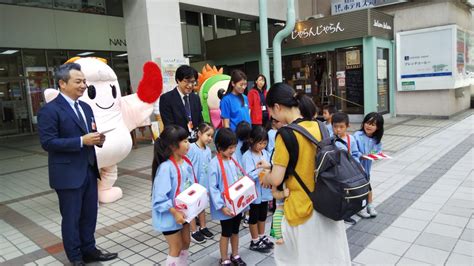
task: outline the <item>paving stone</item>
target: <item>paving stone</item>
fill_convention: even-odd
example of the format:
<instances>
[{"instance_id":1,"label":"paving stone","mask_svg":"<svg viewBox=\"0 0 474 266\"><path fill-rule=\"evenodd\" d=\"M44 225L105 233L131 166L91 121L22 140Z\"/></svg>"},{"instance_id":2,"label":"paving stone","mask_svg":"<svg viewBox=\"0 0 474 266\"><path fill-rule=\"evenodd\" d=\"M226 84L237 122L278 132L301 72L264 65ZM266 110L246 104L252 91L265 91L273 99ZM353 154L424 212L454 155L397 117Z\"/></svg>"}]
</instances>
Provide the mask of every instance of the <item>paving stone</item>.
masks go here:
<instances>
[{"instance_id":1,"label":"paving stone","mask_svg":"<svg viewBox=\"0 0 474 266\"><path fill-rule=\"evenodd\" d=\"M393 265L401 258L398 256L386 253L371 249L366 248L353 260L354 262L363 264L368 265L372 265L381 264L379 263L383 261L383 263L388 265L389 264Z\"/></svg>"},{"instance_id":2,"label":"paving stone","mask_svg":"<svg viewBox=\"0 0 474 266\"><path fill-rule=\"evenodd\" d=\"M474 242L474 231L473 229L465 228L460 238L462 240L468 241L470 242Z\"/></svg>"},{"instance_id":3,"label":"paving stone","mask_svg":"<svg viewBox=\"0 0 474 266\"><path fill-rule=\"evenodd\" d=\"M398 227L412 230L421 231L427 226L428 222L429 221L424 221L408 218L403 217L399 217L392 225Z\"/></svg>"},{"instance_id":4,"label":"paving stone","mask_svg":"<svg viewBox=\"0 0 474 266\"><path fill-rule=\"evenodd\" d=\"M431 221L432 219L436 214L436 212L424 210L417 209L413 208L410 208L400 215L403 217L420 220L425 221Z\"/></svg>"},{"instance_id":5,"label":"paving stone","mask_svg":"<svg viewBox=\"0 0 474 266\"><path fill-rule=\"evenodd\" d=\"M408 229L396 227L395 226L391 226L381 233L381 237L382 236L403 241L411 243L413 243L415 240L420 234L420 233L421 232Z\"/></svg>"},{"instance_id":6,"label":"paving stone","mask_svg":"<svg viewBox=\"0 0 474 266\"><path fill-rule=\"evenodd\" d=\"M473 257L455 253L451 253L446 263L447 266L449 265L450 266L469 265L473 265Z\"/></svg>"},{"instance_id":7,"label":"paving stone","mask_svg":"<svg viewBox=\"0 0 474 266\"><path fill-rule=\"evenodd\" d=\"M415 243L426 247L434 248L450 252L456 244L457 240L456 238L448 237L435 234L427 233L425 232L420 235L417 239Z\"/></svg>"},{"instance_id":8,"label":"paving stone","mask_svg":"<svg viewBox=\"0 0 474 266\"><path fill-rule=\"evenodd\" d=\"M449 256L449 252L444 251L437 249L421 246L416 244L411 246L404 256L404 257L413 259L419 261L437 265L442 264L446 261L448 256Z\"/></svg>"},{"instance_id":9,"label":"paving stone","mask_svg":"<svg viewBox=\"0 0 474 266\"><path fill-rule=\"evenodd\" d=\"M454 238L458 239L462 232L462 228L457 227L443 224L433 223L431 223L426 227L425 232Z\"/></svg>"},{"instance_id":10,"label":"paving stone","mask_svg":"<svg viewBox=\"0 0 474 266\"><path fill-rule=\"evenodd\" d=\"M443 213L439 213L434 217L433 222L441 224L444 224L458 227L463 228L465 227L469 220L469 218L452 215L442 214Z\"/></svg>"},{"instance_id":11,"label":"paving stone","mask_svg":"<svg viewBox=\"0 0 474 266\"><path fill-rule=\"evenodd\" d=\"M414 266L414 265L418 266L427 265L432 265L427 263L426 263L410 259L404 257L400 259L396 265L403 266Z\"/></svg>"},{"instance_id":12,"label":"paving stone","mask_svg":"<svg viewBox=\"0 0 474 266\"><path fill-rule=\"evenodd\" d=\"M368 248L380 251L386 253L388 253L399 256L402 256L410 246L411 244L409 243L393 239L380 236L379 236L370 243L371 244L366 247Z\"/></svg>"},{"instance_id":13,"label":"paving stone","mask_svg":"<svg viewBox=\"0 0 474 266\"><path fill-rule=\"evenodd\" d=\"M454 252L460 254L471 256L473 256L474 245L473 242L466 241L462 240L459 240L456 245L453 251Z\"/></svg>"}]
</instances>

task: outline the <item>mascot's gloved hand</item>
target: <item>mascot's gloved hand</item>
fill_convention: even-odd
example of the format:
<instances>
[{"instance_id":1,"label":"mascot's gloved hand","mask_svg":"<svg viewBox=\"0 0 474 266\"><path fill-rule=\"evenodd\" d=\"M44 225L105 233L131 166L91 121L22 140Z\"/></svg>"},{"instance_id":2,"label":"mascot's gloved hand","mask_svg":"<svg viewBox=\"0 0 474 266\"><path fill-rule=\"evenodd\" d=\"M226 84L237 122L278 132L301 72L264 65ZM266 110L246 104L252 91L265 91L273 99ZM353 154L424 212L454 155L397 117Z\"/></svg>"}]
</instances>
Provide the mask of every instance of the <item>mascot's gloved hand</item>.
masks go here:
<instances>
[{"instance_id":1,"label":"mascot's gloved hand","mask_svg":"<svg viewBox=\"0 0 474 266\"><path fill-rule=\"evenodd\" d=\"M143 76L138 86L137 94L140 100L147 103L154 103L158 99L161 94L163 86L162 85L163 80L162 76L161 71L156 63L149 61L144 64L143 69Z\"/></svg>"}]
</instances>

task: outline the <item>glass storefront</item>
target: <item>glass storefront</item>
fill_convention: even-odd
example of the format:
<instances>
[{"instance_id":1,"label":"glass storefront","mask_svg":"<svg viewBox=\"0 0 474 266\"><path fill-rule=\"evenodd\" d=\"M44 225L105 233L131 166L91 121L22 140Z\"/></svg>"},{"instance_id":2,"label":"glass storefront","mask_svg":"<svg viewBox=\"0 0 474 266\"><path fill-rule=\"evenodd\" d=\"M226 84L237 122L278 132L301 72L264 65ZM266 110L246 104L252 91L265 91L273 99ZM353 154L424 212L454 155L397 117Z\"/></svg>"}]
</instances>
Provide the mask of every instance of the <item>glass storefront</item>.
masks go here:
<instances>
[{"instance_id":1,"label":"glass storefront","mask_svg":"<svg viewBox=\"0 0 474 266\"><path fill-rule=\"evenodd\" d=\"M34 49L0 48L0 136L28 133L36 131L37 115L38 111L44 104L44 98L43 93L46 88L57 88L54 79L54 69L72 57L85 52L77 50L54 50ZM127 54L123 52L97 51L88 51L90 56L101 57L107 60L108 65L112 67L117 75L121 90L122 95L131 94Z\"/></svg>"},{"instance_id":2,"label":"glass storefront","mask_svg":"<svg viewBox=\"0 0 474 266\"><path fill-rule=\"evenodd\" d=\"M362 46L355 46L318 53L308 53L295 55L291 55L283 57L283 69L284 81L293 87L296 91L302 91L313 99L321 111L324 105L331 104L335 105L338 110L351 114L363 114L364 110L364 86L363 79L362 50Z\"/></svg>"},{"instance_id":3,"label":"glass storefront","mask_svg":"<svg viewBox=\"0 0 474 266\"><path fill-rule=\"evenodd\" d=\"M123 17L123 13L122 0L94 0L92 1L74 0L11 0L0 0L0 3L4 4L8 4L24 6L45 8L79 12L96 14L112 16L116 16Z\"/></svg>"}]
</instances>

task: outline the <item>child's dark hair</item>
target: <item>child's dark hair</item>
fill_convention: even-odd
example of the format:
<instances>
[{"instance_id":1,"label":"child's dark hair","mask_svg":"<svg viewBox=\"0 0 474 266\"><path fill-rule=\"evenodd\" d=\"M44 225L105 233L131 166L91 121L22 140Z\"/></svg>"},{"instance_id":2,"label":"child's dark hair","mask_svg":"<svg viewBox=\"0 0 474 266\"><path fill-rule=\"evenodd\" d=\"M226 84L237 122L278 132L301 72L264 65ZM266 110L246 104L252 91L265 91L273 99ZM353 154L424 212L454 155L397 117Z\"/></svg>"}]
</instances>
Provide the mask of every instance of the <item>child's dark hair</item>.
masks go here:
<instances>
[{"instance_id":1,"label":"child's dark hair","mask_svg":"<svg viewBox=\"0 0 474 266\"><path fill-rule=\"evenodd\" d=\"M380 143L384 133L384 119L382 115L376 112L371 112L365 116L363 121L361 125L361 132L362 130L365 134L364 126L365 123L374 124L375 124L377 128L372 137L375 139L377 144L379 144Z\"/></svg>"},{"instance_id":2,"label":"child's dark hair","mask_svg":"<svg viewBox=\"0 0 474 266\"><path fill-rule=\"evenodd\" d=\"M226 91L225 95L231 94L233 90L234 86L232 85L233 83L235 84L243 80L247 80L247 78L246 74L242 71L238 69L236 69L231 72L231 78ZM244 106L244 99L243 95L239 95L240 100L241 102L241 106Z\"/></svg>"},{"instance_id":3,"label":"child's dark hair","mask_svg":"<svg viewBox=\"0 0 474 266\"><path fill-rule=\"evenodd\" d=\"M277 104L282 105L288 107L298 107L302 116L306 120L312 120L314 116L317 112L317 108L312 99L306 95L301 91L295 93L292 87L284 83L280 82L272 85L267 94L266 99L266 103L268 107L273 108Z\"/></svg>"},{"instance_id":4,"label":"child's dark hair","mask_svg":"<svg viewBox=\"0 0 474 266\"><path fill-rule=\"evenodd\" d=\"M336 112L332 117L332 125L334 125L336 123L345 123L348 127L349 123L349 117L346 113L340 112Z\"/></svg>"},{"instance_id":5,"label":"child's dark hair","mask_svg":"<svg viewBox=\"0 0 474 266\"><path fill-rule=\"evenodd\" d=\"M260 126L254 126L251 131L249 140L245 141L241 147L241 151L242 155L244 153L250 148L254 145L262 141L268 141L268 134L264 127Z\"/></svg>"},{"instance_id":6,"label":"child's dark hair","mask_svg":"<svg viewBox=\"0 0 474 266\"><path fill-rule=\"evenodd\" d=\"M323 108L323 110L327 110L329 114L335 114L337 111L336 107L333 105L324 105Z\"/></svg>"},{"instance_id":7,"label":"child's dark hair","mask_svg":"<svg viewBox=\"0 0 474 266\"><path fill-rule=\"evenodd\" d=\"M206 122L202 122L197 128L197 132L201 133L202 134L203 134L212 129L212 130L214 129L210 124Z\"/></svg>"},{"instance_id":8,"label":"child's dark hair","mask_svg":"<svg viewBox=\"0 0 474 266\"><path fill-rule=\"evenodd\" d=\"M227 128L220 128L216 133L214 141L217 151L223 151L227 150L230 146L238 144L237 143L237 138L235 134L231 129Z\"/></svg>"},{"instance_id":9,"label":"child's dark hair","mask_svg":"<svg viewBox=\"0 0 474 266\"><path fill-rule=\"evenodd\" d=\"M251 124L246 121L242 121L238 123L236 127L236 133L237 139L241 141L245 141L249 139L252 128Z\"/></svg>"},{"instance_id":10,"label":"child's dark hair","mask_svg":"<svg viewBox=\"0 0 474 266\"><path fill-rule=\"evenodd\" d=\"M164 129L160 136L155 140L154 147L154 156L152 164L152 183L154 182L155 176L159 165L169 159L172 154L172 149L175 148L175 149L179 147L179 143L184 140L187 139L189 134L188 131L181 127L176 125L167 125Z\"/></svg>"}]
</instances>

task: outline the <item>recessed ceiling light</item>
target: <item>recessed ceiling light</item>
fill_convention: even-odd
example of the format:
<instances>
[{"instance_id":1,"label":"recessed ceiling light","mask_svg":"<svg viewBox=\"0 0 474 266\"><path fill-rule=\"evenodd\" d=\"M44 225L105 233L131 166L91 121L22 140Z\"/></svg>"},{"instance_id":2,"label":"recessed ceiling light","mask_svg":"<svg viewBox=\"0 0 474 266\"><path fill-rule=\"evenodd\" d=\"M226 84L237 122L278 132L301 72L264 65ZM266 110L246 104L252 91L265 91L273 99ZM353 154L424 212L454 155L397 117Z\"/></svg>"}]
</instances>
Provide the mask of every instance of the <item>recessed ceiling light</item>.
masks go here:
<instances>
[{"instance_id":1,"label":"recessed ceiling light","mask_svg":"<svg viewBox=\"0 0 474 266\"><path fill-rule=\"evenodd\" d=\"M1 54L7 55L16 53L19 51L17 50L5 50L4 52L0 53Z\"/></svg>"},{"instance_id":2,"label":"recessed ceiling light","mask_svg":"<svg viewBox=\"0 0 474 266\"><path fill-rule=\"evenodd\" d=\"M90 55L95 53L93 52L83 52L76 55L81 56L85 56Z\"/></svg>"},{"instance_id":3,"label":"recessed ceiling light","mask_svg":"<svg viewBox=\"0 0 474 266\"><path fill-rule=\"evenodd\" d=\"M116 55L116 57L124 57L128 55L127 53L123 53L123 54Z\"/></svg>"}]
</instances>

